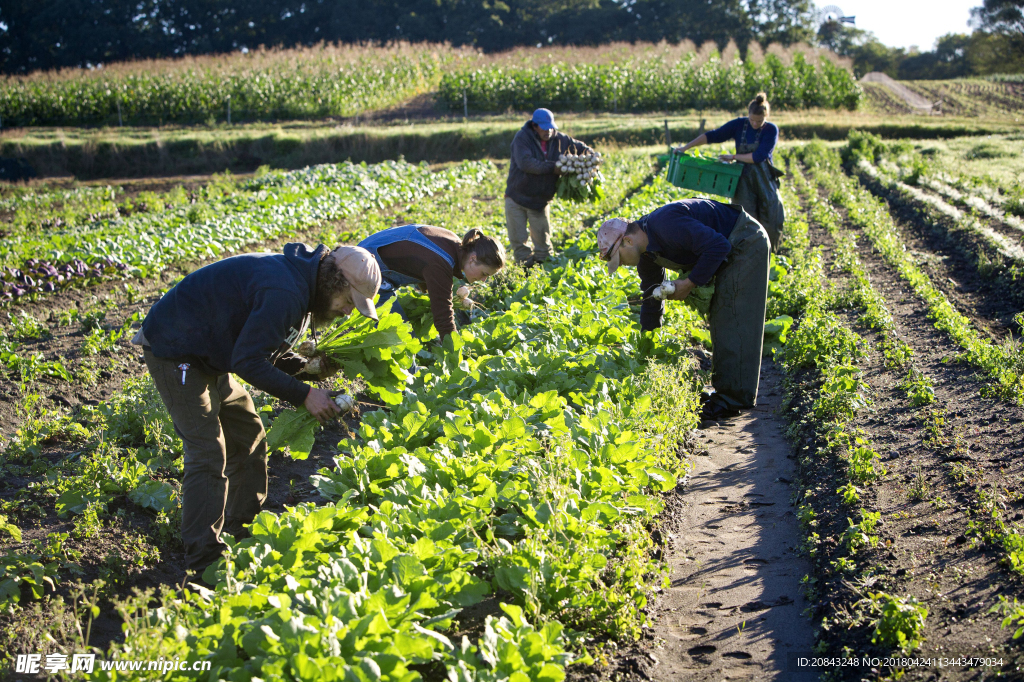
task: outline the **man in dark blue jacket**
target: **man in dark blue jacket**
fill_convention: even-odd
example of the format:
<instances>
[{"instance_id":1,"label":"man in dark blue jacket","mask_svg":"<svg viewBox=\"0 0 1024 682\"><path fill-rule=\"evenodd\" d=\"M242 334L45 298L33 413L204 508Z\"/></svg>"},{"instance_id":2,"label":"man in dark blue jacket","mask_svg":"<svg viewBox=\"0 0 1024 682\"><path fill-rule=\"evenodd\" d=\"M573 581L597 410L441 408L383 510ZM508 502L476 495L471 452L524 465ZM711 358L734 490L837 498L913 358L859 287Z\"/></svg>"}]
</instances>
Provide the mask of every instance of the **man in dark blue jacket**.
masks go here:
<instances>
[{"instance_id":1,"label":"man in dark blue jacket","mask_svg":"<svg viewBox=\"0 0 1024 682\"><path fill-rule=\"evenodd\" d=\"M710 304L709 323L712 341L712 385L716 391L707 399L702 411L702 420L724 419L756 404L762 348L767 293L770 243L764 228L741 208L706 199L689 199L668 204L632 223L617 217L603 223L597 233L598 246L611 274L621 265L636 266L641 279L642 301L640 318L641 328L646 331L661 327L665 300L684 300L695 287L707 285L714 277L715 291ZM673 281L666 279L666 269L690 273L687 277Z\"/></svg>"},{"instance_id":2,"label":"man in dark blue jacket","mask_svg":"<svg viewBox=\"0 0 1024 682\"><path fill-rule=\"evenodd\" d=\"M556 163L561 155L568 152L582 154L593 150L586 144L558 131L552 112L541 107L533 115L516 134L511 145L511 156L505 194L506 225L515 261L528 267L546 260L552 251L549 204L556 194L558 177ZM532 248L526 244L528 237L532 242Z\"/></svg>"},{"instance_id":3,"label":"man in dark blue jacket","mask_svg":"<svg viewBox=\"0 0 1024 682\"><path fill-rule=\"evenodd\" d=\"M340 411L327 391L306 385L300 379L326 379L304 373L305 360L289 351L310 325L326 325L357 308L365 316L377 319L373 301L382 280L376 260L364 248L343 246L331 251L322 245L314 250L293 242L280 254L258 253L231 257L206 266L186 276L151 308L133 342L143 347L146 364L185 448L182 490L182 534L188 569L199 574L219 557L225 546L219 535L224 530L238 537L259 511L267 495L266 445L264 428L251 398L231 374L282 400L305 407L320 421L332 418Z\"/></svg>"}]
</instances>

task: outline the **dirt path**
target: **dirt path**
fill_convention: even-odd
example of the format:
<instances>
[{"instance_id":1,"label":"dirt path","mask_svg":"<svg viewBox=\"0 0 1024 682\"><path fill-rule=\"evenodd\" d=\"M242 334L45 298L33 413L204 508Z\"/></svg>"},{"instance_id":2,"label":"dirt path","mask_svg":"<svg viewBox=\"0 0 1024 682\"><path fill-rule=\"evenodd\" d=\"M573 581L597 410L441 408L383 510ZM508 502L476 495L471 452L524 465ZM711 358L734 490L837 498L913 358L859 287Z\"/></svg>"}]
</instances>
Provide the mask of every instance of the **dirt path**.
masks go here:
<instances>
[{"instance_id":1,"label":"dirt path","mask_svg":"<svg viewBox=\"0 0 1024 682\"><path fill-rule=\"evenodd\" d=\"M877 83L882 84L903 100L918 113L930 114L933 109L933 102L903 85L889 76L881 72L870 72L861 78L861 82Z\"/></svg>"},{"instance_id":2,"label":"dirt path","mask_svg":"<svg viewBox=\"0 0 1024 682\"><path fill-rule=\"evenodd\" d=\"M653 653L660 660L647 672L654 681L770 679L800 682L818 679L816 673L788 671L788 654L809 654L814 642L815 625L803 613L808 606L799 582L812 568L797 549L802 535L791 499L797 470L791 447L783 435L784 419L775 413L781 400L781 373L772 362L763 364L759 407L728 423L700 432L708 455L697 457L669 543L671 587L656 604L655 638L664 645Z\"/></svg>"}]
</instances>

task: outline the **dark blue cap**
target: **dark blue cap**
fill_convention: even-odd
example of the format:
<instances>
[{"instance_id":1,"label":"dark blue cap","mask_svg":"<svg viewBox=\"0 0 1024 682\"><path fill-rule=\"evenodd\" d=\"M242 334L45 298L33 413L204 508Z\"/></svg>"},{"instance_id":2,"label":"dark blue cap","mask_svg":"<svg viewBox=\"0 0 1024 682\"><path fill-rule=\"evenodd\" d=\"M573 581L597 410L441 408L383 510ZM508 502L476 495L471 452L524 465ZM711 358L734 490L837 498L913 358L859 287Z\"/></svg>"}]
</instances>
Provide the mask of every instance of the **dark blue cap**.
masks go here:
<instances>
[{"instance_id":1,"label":"dark blue cap","mask_svg":"<svg viewBox=\"0 0 1024 682\"><path fill-rule=\"evenodd\" d=\"M535 110L532 117L532 122L538 125L540 128L550 130L558 130L554 120L553 113L549 110L545 108L540 108Z\"/></svg>"}]
</instances>

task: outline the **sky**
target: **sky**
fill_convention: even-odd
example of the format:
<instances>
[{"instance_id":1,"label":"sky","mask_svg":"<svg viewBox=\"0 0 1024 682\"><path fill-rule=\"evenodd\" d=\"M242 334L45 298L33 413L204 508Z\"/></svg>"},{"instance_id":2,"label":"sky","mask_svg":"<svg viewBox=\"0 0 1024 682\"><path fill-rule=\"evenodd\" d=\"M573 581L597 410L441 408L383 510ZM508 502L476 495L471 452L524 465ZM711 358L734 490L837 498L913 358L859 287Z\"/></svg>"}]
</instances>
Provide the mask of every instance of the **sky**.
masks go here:
<instances>
[{"instance_id":1,"label":"sky","mask_svg":"<svg viewBox=\"0 0 1024 682\"><path fill-rule=\"evenodd\" d=\"M856 27L873 32L884 45L908 48L915 44L922 50L931 50L937 38L950 32L969 33L971 29L967 25L971 8L982 4L982 0L941 0L927 3L919 0L817 0L817 5L821 7L834 4L842 9L845 15L856 17Z\"/></svg>"}]
</instances>

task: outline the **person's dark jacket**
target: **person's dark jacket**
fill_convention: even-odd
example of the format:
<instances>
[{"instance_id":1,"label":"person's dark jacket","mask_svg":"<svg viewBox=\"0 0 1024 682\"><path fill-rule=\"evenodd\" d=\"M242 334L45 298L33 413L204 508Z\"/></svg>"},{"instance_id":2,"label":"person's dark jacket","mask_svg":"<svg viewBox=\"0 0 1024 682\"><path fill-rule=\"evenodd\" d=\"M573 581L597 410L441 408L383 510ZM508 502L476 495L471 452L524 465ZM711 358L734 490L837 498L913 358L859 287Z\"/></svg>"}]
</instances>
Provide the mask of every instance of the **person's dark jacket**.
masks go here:
<instances>
[{"instance_id":1,"label":"person's dark jacket","mask_svg":"<svg viewBox=\"0 0 1024 682\"><path fill-rule=\"evenodd\" d=\"M656 261L659 257L690 270L688 278L699 287L708 284L727 258L732 248L729 237L740 215L738 209L716 201L705 199L687 199L666 204L637 221L648 237L648 244L637 267L644 299L641 305L640 321L642 330L649 331L661 326L664 307L663 301L649 297L649 292L666 278L666 269Z\"/></svg>"},{"instance_id":2,"label":"person's dark jacket","mask_svg":"<svg viewBox=\"0 0 1024 682\"><path fill-rule=\"evenodd\" d=\"M560 155L569 151L578 154L592 150L586 144L557 131L547 143L547 153L543 151L540 140L528 121L516 134L511 145L511 160L505 194L515 202L528 209L543 210L555 195L558 176L554 165Z\"/></svg>"},{"instance_id":3,"label":"person's dark jacket","mask_svg":"<svg viewBox=\"0 0 1024 682\"><path fill-rule=\"evenodd\" d=\"M314 297L318 268L327 248L321 245L314 250L299 242L285 245L283 254L248 254L231 257L206 266L188 275L154 304L143 323L143 332L153 354L157 357L199 363L216 373L234 373L257 388L297 406L303 404L311 388L273 364L297 341L308 325L308 314ZM295 372L302 367L293 362Z\"/></svg>"}]
</instances>

